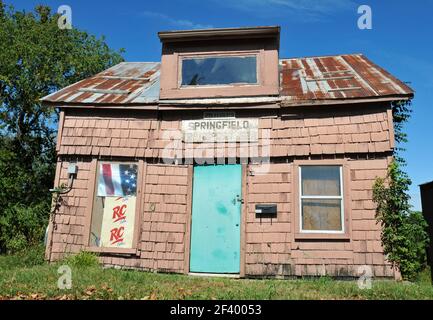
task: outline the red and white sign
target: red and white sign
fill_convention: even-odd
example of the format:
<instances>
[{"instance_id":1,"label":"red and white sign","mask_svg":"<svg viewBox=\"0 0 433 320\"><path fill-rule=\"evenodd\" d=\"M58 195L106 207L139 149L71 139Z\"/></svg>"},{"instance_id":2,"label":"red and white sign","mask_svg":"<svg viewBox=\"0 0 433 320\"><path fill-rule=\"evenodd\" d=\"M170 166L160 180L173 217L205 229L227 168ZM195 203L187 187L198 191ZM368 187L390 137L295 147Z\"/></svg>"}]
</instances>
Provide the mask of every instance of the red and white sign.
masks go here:
<instances>
[{"instance_id":1,"label":"red and white sign","mask_svg":"<svg viewBox=\"0 0 433 320\"><path fill-rule=\"evenodd\" d=\"M130 197L105 197L105 201L101 233L101 241L100 246L103 247L132 248L134 228L136 196Z\"/></svg>"}]
</instances>

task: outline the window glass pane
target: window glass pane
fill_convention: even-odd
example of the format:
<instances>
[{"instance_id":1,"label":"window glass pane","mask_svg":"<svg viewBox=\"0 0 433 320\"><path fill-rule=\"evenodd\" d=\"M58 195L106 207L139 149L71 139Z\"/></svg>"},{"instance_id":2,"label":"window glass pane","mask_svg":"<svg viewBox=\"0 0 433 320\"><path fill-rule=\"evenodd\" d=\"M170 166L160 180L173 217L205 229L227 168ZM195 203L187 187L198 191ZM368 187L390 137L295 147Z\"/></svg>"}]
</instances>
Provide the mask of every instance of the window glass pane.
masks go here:
<instances>
[{"instance_id":1,"label":"window glass pane","mask_svg":"<svg viewBox=\"0 0 433 320\"><path fill-rule=\"evenodd\" d=\"M98 168L96 192L93 209L91 225L90 246L105 247L128 248L132 248L133 242L133 233L134 227L138 168L135 164L101 163Z\"/></svg>"},{"instance_id":2,"label":"window glass pane","mask_svg":"<svg viewBox=\"0 0 433 320\"><path fill-rule=\"evenodd\" d=\"M136 196L137 165L131 164L107 163L103 163L99 165L98 187L97 196Z\"/></svg>"},{"instance_id":3,"label":"window glass pane","mask_svg":"<svg viewBox=\"0 0 433 320\"><path fill-rule=\"evenodd\" d=\"M237 57L214 57L200 58L184 59L182 62L182 85L208 85L229 84L240 83L257 84L257 67L256 56L239 56Z\"/></svg>"},{"instance_id":4,"label":"window glass pane","mask_svg":"<svg viewBox=\"0 0 433 320\"><path fill-rule=\"evenodd\" d=\"M340 231L342 230L341 219L341 200L337 199L302 199L302 230L315 230Z\"/></svg>"},{"instance_id":5,"label":"window glass pane","mask_svg":"<svg viewBox=\"0 0 433 320\"><path fill-rule=\"evenodd\" d=\"M302 188L302 196L340 196L340 166L301 166Z\"/></svg>"}]
</instances>

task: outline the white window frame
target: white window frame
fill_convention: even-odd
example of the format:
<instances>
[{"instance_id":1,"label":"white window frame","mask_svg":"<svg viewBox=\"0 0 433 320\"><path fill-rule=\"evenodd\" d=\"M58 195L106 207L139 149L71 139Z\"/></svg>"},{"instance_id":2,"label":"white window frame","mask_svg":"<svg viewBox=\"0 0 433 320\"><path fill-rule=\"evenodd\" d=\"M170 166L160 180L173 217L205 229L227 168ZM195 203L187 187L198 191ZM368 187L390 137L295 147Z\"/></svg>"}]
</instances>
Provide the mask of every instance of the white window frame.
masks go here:
<instances>
[{"instance_id":1,"label":"white window frame","mask_svg":"<svg viewBox=\"0 0 433 320\"><path fill-rule=\"evenodd\" d=\"M343 166L339 165L324 165L316 164L314 165L299 165L298 169L299 183L299 229L301 233L320 233L341 234L345 234L344 215L345 215L344 210L344 197L343 174ZM340 200L340 212L341 226L341 230L303 230L303 219L302 200L304 199L321 199ZM340 190L340 196L304 196L302 193L302 167L306 167L309 166L327 166L332 167L339 166Z\"/></svg>"}]
</instances>

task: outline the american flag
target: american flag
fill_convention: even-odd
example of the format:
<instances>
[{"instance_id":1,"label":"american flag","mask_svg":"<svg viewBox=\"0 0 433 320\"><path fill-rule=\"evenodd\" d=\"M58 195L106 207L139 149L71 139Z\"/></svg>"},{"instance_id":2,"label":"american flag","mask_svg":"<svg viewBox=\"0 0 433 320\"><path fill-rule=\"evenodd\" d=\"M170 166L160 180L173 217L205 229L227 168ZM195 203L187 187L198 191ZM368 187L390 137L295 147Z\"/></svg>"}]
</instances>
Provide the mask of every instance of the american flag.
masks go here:
<instances>
[{"instance_id":1,"label":"american flag","mask_svg":"<svg viewBox=\"0 0 433 320\"><path fill-rule=\"evenodd\" d=\"M132 196L136 195L137 179L137 165L129 164L118 164L104 163L100 165L98 185L98 196Z\"/></svg>"}]
</instances>

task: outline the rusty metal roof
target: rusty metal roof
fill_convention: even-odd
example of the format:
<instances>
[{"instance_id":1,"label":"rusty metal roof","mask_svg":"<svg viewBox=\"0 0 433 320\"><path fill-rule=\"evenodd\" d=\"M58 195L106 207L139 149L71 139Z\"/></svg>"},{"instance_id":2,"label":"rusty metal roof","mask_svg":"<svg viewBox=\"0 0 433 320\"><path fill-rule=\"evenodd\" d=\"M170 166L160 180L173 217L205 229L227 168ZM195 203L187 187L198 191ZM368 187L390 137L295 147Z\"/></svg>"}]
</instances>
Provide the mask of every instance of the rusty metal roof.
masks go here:
<instances>
[{"instance_id":1,"label":"rusty metal roof","mask_svg":"<svg viewBox=\"0 0 433 320\"><path fill-rule=\"evenodd\" d=\"M383 69L373 63L361 54L284 59L280 59L280 97L284 105L298 105L320 103L320 102L333 103L340 101L386 98L392 99L409 98L414 94L412 89ZM108 69L92 77L83 80L45 97L41 100L48 103L68 105L104 105L155 104L159 103L159 89L160 63L130 62L123 62Z\"/></svg>"},{"instance_id":2,"label":"rusty metal roof","mask_svg":"<svg viewBox=\"0 0 433 320\"><path fill-rule=\"evenodd\" d=\"M135 104L133 103L141 104L156 103L159 98L159 87L160 63L138 62L122 62L92 77L83 80L60 90L43 98L42 101L54 103L75 104Z\"/></svg>"},{"instance_id":3,"label":"rusty metal roof","mask_svg":"<svg viewBox=\"0 0 433 320\"><path fill-rule=\"evenodd\" d=\"M284 59L280 60L280 94L286 103L291 103L295 104L304 103L309 103L323 100L327 101L338 100L391 97L389 98L408 97L413 96L413 90L402 82L383 69L373 63L361 54L351 54L349 55L342 55L315 57Z\"/></svg>"}]
</instances>

